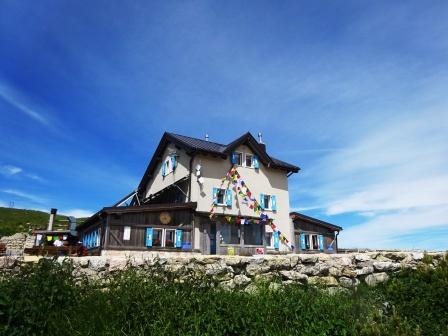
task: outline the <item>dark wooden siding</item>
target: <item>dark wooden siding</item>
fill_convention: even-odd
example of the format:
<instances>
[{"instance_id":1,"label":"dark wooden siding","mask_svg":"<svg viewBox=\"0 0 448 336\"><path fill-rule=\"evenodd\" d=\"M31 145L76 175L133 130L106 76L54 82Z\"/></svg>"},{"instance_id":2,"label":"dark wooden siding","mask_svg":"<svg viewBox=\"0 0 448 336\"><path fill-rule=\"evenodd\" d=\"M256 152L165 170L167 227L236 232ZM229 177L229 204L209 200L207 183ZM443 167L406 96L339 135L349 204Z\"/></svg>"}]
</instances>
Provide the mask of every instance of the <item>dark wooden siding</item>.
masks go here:
<instances>
[{"instance_id":1,"label":"dark wooden siding","mask_svg":"<svg viewBox=\"0 0 448 336\"><path fill-rule=\"evenodd\" d=\"M127 250L130 249L144 250L153 249L164 249L159 247L146 247L146 227L170 229L183 229L183 240L187 239L192 243L192 231L193 227L192 222L193 216L191 211L180 210L178 211L167 211L171 216L171 222L168 224L162 224L160 221L160 212L153 212L149 213L141 212L114 214L108 215L109 228L108 235L108 243L106 248L121 249ZM124 228L127 226L131 227L130 238L129 240L123 240Z\"/></svg>"},{"instance_id":2,"label":"dark wooden siding","mask_svg":"<svg viewBox=\"0 0 448 336\"><path fill-rule=\"evenodd\" d=\"M324 235L324 252L329 252L328 247L334 239L336 240L333 244L333 253L337 252L337 238L335 239L335 231L330 228L312 223L299 219L294 219L294 227L295 235L294 239L295 245L295 251L298 253L316 253L321 251L315 250L301 250L299 235L302 233Z\"/></svg>"}]
</instances>

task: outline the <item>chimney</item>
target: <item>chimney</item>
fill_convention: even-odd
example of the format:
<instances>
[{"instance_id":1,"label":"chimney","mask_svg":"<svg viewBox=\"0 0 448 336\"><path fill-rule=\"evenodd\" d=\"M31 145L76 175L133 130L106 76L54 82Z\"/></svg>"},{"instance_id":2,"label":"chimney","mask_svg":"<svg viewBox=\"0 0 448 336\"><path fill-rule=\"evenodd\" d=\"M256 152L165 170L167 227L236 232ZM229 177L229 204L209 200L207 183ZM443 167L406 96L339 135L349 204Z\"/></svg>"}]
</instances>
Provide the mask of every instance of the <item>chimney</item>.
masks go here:
<instances>
[{"instance_id":1,"label":"chimney","mask_svg":"<svg viewBox=\"0 0 448 336\"><path fill-rule=\"evenodd\" d=\"M209 141L209 136L207 132L205 135L205 141Z\"/></svg>"},{"instance_id":2,"label":"chimney","mask_svg":"<svg viewBox=\"0 0 448 336\"><path fill-rule=\"evenodd\" d=\"M258 142L260 146L263 150L265 153L266 151L266 144L263 143L262 137L262 133L260 131L258 134Z\"/></svg>"},{"instance_id":3,"label":"chimney","mask_svg":"<svg viewBox=\"0 0 448 336\"><path fill-rule=\"evenodd\" d=\"M47 229L48 231L52 231L53 229L53 225L54 219L56 215L57 211L57 209L53 208L52 207L50 214L49 222L48 225Z\"/></svg>"}]
</instances>

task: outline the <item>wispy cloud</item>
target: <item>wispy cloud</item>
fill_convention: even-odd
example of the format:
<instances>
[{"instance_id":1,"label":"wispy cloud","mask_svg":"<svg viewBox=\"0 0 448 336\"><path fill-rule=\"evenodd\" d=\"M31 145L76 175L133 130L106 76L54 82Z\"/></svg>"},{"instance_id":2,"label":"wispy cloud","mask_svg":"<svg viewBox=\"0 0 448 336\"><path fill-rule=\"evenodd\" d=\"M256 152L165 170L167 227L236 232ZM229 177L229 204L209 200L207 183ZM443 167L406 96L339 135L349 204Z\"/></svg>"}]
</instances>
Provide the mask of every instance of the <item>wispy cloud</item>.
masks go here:
<instances>
[{"instance_id":1,"label":"wispy cloud","mask_svg":"<svg viewBox=\"0 0 448 336\"><path fill-rule=\"evenodd\" d=\"M5 176L8 177L12 177L16 178L19 177L23 177L31 179L40 182L45 182L45 179L36 174L27 172L22 168L12 165L1 165L0 168L0 174Z\"/></svg>"},{"instance_id":2,"label":"wispy cloud","mask_svg":"<svg viewBox=\"0 0 448 336\"><path fill-rule=\"evenodd\" d=\"M7 176L11 176L16 175L22 172L23 170L22 168L11 165L4 165L0 166L0 174Z\"/></svg>"},{"instance_id":3,"label":"wispy cloud","mask_svg":"<svg viewBox=\"0 0 448 336\"><path fill-rule=\"evenodd\" d=\"M0 192L27 200L38 204L44 204L48 201L46 199L39 196L34 195L30 193L24 192L19 190L11 189L0 189Z\"/></svg>"},{"instance_id":4,"label":"wispy cloud","mask_svg":"<svg viewBox=\"0 0 448 336\"><path fill-rule=\"evenodd\" d=\"M416 234L418 230L427 229L443 225L448 226L448 176L445 171L448 164L448 134L442 130L448 128L448 118L436 109L429 113L423 113L425 122L419 121L418 114L414 113L412 118L388 118L387 126L366 133L341 151L324 156L308 176L315 183L314 188L307 188L310 197L314 198L314 204L309 204L308 209L320 208L328 215L360 215L356 225L346 228L341 235L341 245L353 247L399 247L401 235Z\"/></svg>"},{"instance_id":5,"label":"wispy cloud","mask_svg":"<svg viewBox=\"0 0 448 336\"><path fill-rule=\"evenodd\" d=\"M0 97L15 108L34 120L45 126L50 126L49 120L42 112L38 112L36 108L31 106L31 105L24 96L4 82L0 81Z\"/></svg>"}]
</instances>

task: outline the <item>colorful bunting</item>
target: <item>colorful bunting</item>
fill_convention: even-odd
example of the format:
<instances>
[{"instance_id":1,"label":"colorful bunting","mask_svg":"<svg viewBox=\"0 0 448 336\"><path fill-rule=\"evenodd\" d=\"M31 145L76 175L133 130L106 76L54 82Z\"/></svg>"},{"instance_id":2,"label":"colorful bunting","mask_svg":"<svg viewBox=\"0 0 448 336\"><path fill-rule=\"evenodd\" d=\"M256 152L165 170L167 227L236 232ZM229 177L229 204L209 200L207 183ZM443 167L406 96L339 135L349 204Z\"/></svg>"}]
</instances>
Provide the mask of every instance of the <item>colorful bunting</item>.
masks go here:
<instances>
[{"instance_id":1,"label":"colorful bunting","mask_svg":"<svg viewBox=\"0 0 448 336\"><path fill-rule=\"evenodd\" d=\"M236 169L236 165L233 165L227 174L221 180L221 189L226 180L228 181L228 188L232 182L233 186L233 190L242 198L242 203L247 205L251 209L259 216L259 220L245 218L235 217L235 224L245 225L250 224L262 224L269 223L273 231L277 231L279 236L279 240L286 244L292 251L295 247L290 243L286 236L277 229L277 227L268 216L267 214L263 213L263 209L256 199L252 197L252 193L247 186L247 184L242 180L240 175ZM211 220L215 215L215 211L216 205L213 201L209 216ZM234 218L230 216L225 216L227 222L231 223Z\"/></svg>"}]
</instances>

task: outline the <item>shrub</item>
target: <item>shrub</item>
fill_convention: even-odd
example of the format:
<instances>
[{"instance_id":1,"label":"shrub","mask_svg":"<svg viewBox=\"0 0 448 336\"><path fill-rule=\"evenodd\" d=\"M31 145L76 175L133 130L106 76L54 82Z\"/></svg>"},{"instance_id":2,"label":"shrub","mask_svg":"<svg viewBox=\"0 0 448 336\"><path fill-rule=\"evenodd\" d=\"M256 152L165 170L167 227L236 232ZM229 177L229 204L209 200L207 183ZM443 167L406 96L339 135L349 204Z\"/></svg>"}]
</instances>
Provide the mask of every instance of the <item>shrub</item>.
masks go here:
<instances>
[{"instance_id":1,"label":"shrub","mask_svg":"<svg viewBox=\"0 0 448 336\"><path fill-rule=\"evenodd\" d=\"M59 264L51 260L42 260L37 264L23 267L17 276L8 275L0 279L0 333L6 335L52 335L56 334L79 335L272 335L448 335L446 327L447 287L447 260L443 261L437 269L421 268L416 272L405 271L391 280L388 284L373 289L361 286L354 292L341 291L331 294L326 289L297 285L290 285L276 291L270 290L268 284L259 284L252 294L237 290L231 291L220 289L206 279L181 282L175 280L172 275L164 274L161 269L155 269L151 272L130 269L108 276L106 284L91 280L74 278L72 265L68 263Z\"/></svg>"}]
</instances>

